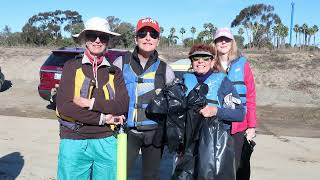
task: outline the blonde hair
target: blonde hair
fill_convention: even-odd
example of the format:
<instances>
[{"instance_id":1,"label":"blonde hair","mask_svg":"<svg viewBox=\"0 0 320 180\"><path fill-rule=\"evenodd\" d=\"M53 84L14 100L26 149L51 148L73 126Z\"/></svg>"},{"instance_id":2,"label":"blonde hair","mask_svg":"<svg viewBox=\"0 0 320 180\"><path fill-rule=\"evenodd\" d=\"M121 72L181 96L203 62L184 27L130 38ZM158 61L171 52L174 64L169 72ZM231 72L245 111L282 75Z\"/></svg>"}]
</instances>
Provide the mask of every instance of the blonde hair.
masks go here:
<instances>
[{"instance_id":1,"label":"blonde hair","mask_svg":"<svg viewBox=\"0 0 320 180\"><path fill-rule=\"evenodd\" d=\"M238 58L239 58L240 54L239 50L238 49L237 44L235 40L235 39L232 40L231 49L228 54L228 62L230 62Z\"/></svg>"}]
</instances>

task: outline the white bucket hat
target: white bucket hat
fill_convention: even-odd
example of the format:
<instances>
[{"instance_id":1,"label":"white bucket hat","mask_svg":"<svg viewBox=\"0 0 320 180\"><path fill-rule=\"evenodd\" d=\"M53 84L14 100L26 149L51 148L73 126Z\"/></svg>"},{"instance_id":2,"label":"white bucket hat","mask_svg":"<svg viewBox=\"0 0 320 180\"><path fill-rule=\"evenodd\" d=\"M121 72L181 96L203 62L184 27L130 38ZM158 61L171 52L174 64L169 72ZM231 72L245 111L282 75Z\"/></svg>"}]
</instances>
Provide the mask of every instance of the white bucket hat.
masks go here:
<instances>
[{"instance_id":1,"label":"white bucket hat","mask_svg":"<svg viewBox=\"0 0 320 180\"><path fill-rule=\"evenodd\" d=\"M110 27L108 21L105 19L98 17L93 17L85 22L84 26L85 26L84 30L83 30L78 34L77 34L72 35L73 37L81 40L86 31L97 31L111 35L116 36L121 36L119 35L121 34L110 31Z\"/></svg>"}]
</instances>

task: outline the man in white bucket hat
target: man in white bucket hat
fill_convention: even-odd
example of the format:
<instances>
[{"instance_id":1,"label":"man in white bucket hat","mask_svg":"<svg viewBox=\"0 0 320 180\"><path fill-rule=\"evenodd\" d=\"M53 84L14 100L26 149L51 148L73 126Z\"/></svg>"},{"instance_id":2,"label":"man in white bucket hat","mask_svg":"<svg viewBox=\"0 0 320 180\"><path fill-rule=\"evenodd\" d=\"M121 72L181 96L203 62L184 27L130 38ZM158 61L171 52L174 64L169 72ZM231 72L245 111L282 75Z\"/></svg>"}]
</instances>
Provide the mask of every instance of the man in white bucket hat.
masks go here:
<instances>
[{"instance_id":1,"label":"man in white bucket hat","mask_svg":"<svg viewBox=\"0 0 320 180\"><path fill-rule=\"evenodd\" d=\"M104 56L111 36L119 36L120 34L110 31L109 25L106 19L95 17L88 20L85 24L85 29L73 36L86 45L84 54L75 58L65 63L61 80L57 95L57 115L59 119L60 127L60 145L58 161L58 178L63 180L74 179L80 180L85 179L105 179L112 180L116 179L116 156L117 148L116 139L113 135L114 125L122 124L126 113L128 109L128 103L129 99L121 70L108 62Z\"/></svg>"}]
</instances>

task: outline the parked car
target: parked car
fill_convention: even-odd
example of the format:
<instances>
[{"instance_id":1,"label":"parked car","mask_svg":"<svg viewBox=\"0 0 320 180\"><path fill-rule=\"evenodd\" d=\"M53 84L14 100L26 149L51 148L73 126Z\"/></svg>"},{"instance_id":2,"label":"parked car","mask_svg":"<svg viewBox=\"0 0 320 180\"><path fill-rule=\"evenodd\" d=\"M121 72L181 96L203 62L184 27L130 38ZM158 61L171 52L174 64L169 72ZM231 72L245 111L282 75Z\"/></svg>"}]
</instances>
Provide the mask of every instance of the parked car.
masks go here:
<instances>
[{"instance_id":1,"label":"parked car","mask_svg":"<svg viewBox=\"0 0 320 180\"><path fill-rule=\"evenodd\" d=\"M0 92L2 89L3 85L5 81L5 77L1 70L1 66L0 68Z\"/></svg>"},{"instance_id":2,"label":"parked car","mask_svg":"<svg viewBox=\"0 0 320 180\"><path fill-rule=\"evenodd\" d=\"M58 85L59 86L60 81L64 63L72 59L76 56L84 52L84 48L59 48L61 49L53 50L40 69L40 82L38 86L38 92L40 96L44 99L49 101L53 103L55 103L55 97ZM106 53L105 55L110 62L112 63L117 57L122 56L127 52L126 50L114 49L109 49Z\"/></svg>"},{"instance_id":3,"label":"parked car","mask_svg":"<svg viewBox=\"0 0 320 180\"><path fill-rule=\"evenodd\" d=\"M40 96L44 99L49 101L55 104L55 97L58 86L60 81L64 63L72 59L76 56L84 52L84 48L62 48L55 50L53 50L40 69L40 82L38 86L38 92ZM189 69L190 65L190 59L183 59L169 64L173 69L177 77L181 78L183 73L184 73ZM122 56L127 52L127 50L113 49L109 49L106 54L106 56L109 60L112 63L117 57Z\"/></svg>"},{"instance_id":4,"label":"parked car","mask_svg":"<svg viewBox=\"0 0 320 180\"><path fill-rule=\"evenodd\" d=\"M191 63L190 59L181 59L174 62L170 63L169 64L173 70L175 74L176 77L182 79L183 74L187 72L188 72L191 67Z\"/></svg>"}]
</instances>

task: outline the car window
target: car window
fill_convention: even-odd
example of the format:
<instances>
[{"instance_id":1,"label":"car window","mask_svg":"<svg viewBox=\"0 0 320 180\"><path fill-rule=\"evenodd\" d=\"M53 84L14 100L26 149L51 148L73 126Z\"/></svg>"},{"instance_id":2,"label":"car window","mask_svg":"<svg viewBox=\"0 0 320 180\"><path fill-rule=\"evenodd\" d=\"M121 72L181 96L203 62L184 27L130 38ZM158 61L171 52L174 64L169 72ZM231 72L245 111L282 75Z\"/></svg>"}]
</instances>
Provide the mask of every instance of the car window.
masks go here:
<instances>
[{"instance_id":1,"label":"car window","mask_svg":"<svg viewBox=\"0 0 320 180\"><path fill-rule=\"evenodd\" d=\"M45 62L44 65L47 66L63 66L64 63L69 60L73 59L77 54L78 53L69 53L55 52L51 54Z\"/></svg>"}]
</instances>

